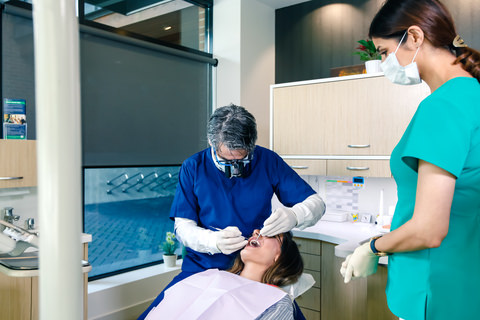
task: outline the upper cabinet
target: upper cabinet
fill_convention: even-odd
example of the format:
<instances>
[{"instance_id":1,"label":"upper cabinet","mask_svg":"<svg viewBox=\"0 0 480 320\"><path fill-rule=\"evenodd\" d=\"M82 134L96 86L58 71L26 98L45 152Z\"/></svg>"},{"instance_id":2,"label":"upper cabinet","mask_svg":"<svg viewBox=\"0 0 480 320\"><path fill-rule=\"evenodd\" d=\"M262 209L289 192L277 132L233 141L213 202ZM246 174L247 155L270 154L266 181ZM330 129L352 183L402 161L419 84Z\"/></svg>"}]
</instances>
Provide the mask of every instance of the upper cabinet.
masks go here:
<instances>
[{"instance_id":1,"label":"upper cabinet","mask_svg":"<svg viewBox=\"0 0 480 320\"><path fill-rule=\"evenodd\" d=\"M0 188L7 188L26 187L37 186L36 156L36 140L4 140L0 139Z\"/></svg>"},{"instance_id":2,"label":"upper cabinet","mask_svg":"<svg viewBox=\"0 0 480 320\"><path fill-rule=\"evenodd\" d=\"M366 159L379 160L379 156L383 156L385 171L366 175L389 176L387 159L402 135L419 104L431 92L425 83L413 86L402 86L393 84L383 76L369 76L361 75L275 85L271 87L272 102L271 107L272 130L271 143L273 150L288 159L327 159L326 169L328 175L342 175L350 171L352 175L364 175L360 172L375 162L372 161L366 164L332 163L328 159L336 159L344 161ZM302 167L300 160L296 160L295 166Z\"/></svg>"}]
</instances>

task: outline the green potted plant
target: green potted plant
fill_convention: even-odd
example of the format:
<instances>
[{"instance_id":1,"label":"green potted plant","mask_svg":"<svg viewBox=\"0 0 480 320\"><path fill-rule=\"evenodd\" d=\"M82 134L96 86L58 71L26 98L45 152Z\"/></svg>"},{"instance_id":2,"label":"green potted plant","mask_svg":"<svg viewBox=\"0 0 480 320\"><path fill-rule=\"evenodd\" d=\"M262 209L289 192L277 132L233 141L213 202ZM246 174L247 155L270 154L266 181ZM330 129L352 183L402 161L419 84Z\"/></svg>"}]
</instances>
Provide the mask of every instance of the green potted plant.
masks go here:
<instances>
[{"instance_id":1,"label":"green potted plant","mask_svg":"<svg viewBox=\"0 0 480 320\"><path fill-rule=\"evenodd\" d=\"M358 50L353 53L359 56L361 60L365 62L366 72L369 73L374 73L381 72L381 66L380 68L381 60L381 56L374 44L372 40L366 39L368 40L361 40L357 41L360 45L355 49Z\"/></svg>"},{"instance_id":2,"label":"green potted plant","mask_svg":"<svg viewBox=\"0 0 480 320\"><path fill-rule=\"evenodd\" d=\"M163 256L164 264L168 267L174 267L176 264L177 256L175 252L177 248L178 243L175 234L172 232L168 232L167 231L165 240L161 245L161 247L163 252Z\"/></svg>"}]
</instances>

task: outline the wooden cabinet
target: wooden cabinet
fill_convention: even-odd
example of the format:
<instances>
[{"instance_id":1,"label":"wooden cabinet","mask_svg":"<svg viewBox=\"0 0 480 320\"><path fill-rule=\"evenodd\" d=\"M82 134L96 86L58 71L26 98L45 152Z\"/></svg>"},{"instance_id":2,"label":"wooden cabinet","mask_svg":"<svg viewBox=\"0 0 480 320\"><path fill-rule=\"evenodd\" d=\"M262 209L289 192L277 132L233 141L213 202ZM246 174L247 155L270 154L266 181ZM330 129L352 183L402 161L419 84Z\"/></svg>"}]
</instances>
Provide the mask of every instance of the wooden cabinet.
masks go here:
<instances>
[{"instance_id":1,"label":"wooden cabinet","mask_svg":"<svg viewBox=\"0 0 480 320\"><path fill-rule=\"evenodd\" d=\"M299 175L327 175L327 160L311 160L289 159L284 159L286 163L290 165Z\"/></svg>"},{"instance_id":2,"label":"wooden cabinet","mask_svg":"<svg viewBox=\"0 0 480 320\"><path fill-rule=\"evenodd\" d=\"M316 175L339 176L352 176L375 177L390 177L390 173L389 160L381 160L376 159L360 160L354 158L346 160L323 160L283 159L300 175Z\"/></svg>"},{"instance_id":3,"label":"wooden cabinet","mask_svg":"<svg viewBox=\"0 0 480 320\"><path fill-rule=\"evenodd\" d=\"M26 187L37 186L36 156L36 140L6 140L0 139L0 188L7 188Z\"/></svg>"},{"instance_id":4,"label":"wooden cabinet","mask_svg":"<svg viewBox=\"0 0 480 320\"><path fill-rule=\"evenodd\" d=\"M346 285L339 271L344 258L335 257L334 250L336 244L332 244L327 242L322 242L322 275L321 320L369 320L373 319L392 320L398 320L398 317L394 316L388 308L386 300L385 290L387 277L387 268L382 265L378 266L377 273L366 278L355 279Z\"/></svg>"},{"instance_id":5,"label":"wooden cabinet","mask_svg":"<svg viewBox=\"0 0 480 320\"><path fill-rule=\"evenodd\" d=\"M18 276L8 276L0 272L0 319L5 320L39 320L39 289L38 276L16 277ZM88 271L92 267L85 267L83 276L84 280L83 295L84 319L86 320L88 316L88 310L87 306L88 298ZM83 243L83 260L88 261L88 243Z\"/></svg>"},{"instance_id":6,"label":"wooden cabinet","mask_svg":"<svg viewBox=\"0 0 480 320\"><path fill-rule=\"evenodd\" d=\"M384 167L380 169L349 170L345 168L355 166L336 163L338 159L349 160L356 158L366 160L372 159L379 160L386 160L406 128L418 105L430 93L427 84L411 86L401 86L393 84L382 76L351 76L353 77L325 79L277 85L271 87L272 106L271 111L272 126L271 145L274 151L290 160L295 160L297 166L302 166L301 160L318 160L325 157L327 175L391 176L385 173L385 165L378 163L369 164L368 167Z\"/></svg>"},{"instance_id":7,"label":"wooden cabinet","mask_svg":"<svg viewBox=\"0 0 480 320\"><path fill-rule=\"evenodd\" d=\"M0 307L1 319L10 320L28 320L32 319L31 311L32 303L32 277L25 278L19 277L9 277L0 272Z\"/></svg>"},{"instance_id":8,"label":"wooden cabinet","mask_svg":"<svg viewBox=\"0 0 480 320\"><path fill-rule=\"evenodd\" d=\"M321 280L321 241L301 238L294 238L298 246L304 262L304 272L312 275L315 280L314 286L300 296L296 298L296 302L300 307L307 320L320 320Z\"/></svg>"},{"instance_id":9,"label":"wooden cabinet","mask_svg":"<svg viewBox=\"0 0 480 320\"><path fill-rule=\"evenodd\" d=\"M296 300L307 320L369 320L373 319L392 320L399 320L390 311L387 305L385 291L387 276L387 267L379 265L377 273L367 278L352 280L349 284L345 284L339 270L344 259L335 256L335 244L315 240L296 237L295 239L304 261L304 272L312 275L316 281L315 285Z\"/></svg>"},{"instance_id":10,"label":"wooden cabinet","mask_svg":"<svg viewBox=\"0 0 480 320\"><path fill-rule=\"evenodd\" d=\"M352 176L375 177L389 177L391 176L389 164L389 160L364 160L351 159L347 160L327 160L327 175L332 176Z\"/></svg>"}]
</instances>

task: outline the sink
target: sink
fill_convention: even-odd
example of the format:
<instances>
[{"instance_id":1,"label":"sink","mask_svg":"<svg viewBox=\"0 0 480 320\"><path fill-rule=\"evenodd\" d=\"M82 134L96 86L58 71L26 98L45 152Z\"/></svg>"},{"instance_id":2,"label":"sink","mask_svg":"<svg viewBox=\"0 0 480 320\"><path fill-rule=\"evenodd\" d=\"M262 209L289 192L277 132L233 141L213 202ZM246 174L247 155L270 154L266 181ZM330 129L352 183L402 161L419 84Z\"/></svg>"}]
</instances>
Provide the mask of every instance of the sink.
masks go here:
<instances>
[{"instance_id":1,"label":"sink","mask_svg":"<svg viewBox=\"0 0 480 320\"><path fill-rule=\"evenodd\" d=\"M32 252L25 252L18 256L13 257L7 254L0 254L0 265L1 265L12 270L38 270L38 251L34 251ZM90 267L89 261L82 260L82 267Z\"/></svg>"},{"instance_id":2,"label":"sink","mask_svg":"<svg viewBox=\"0 0 480 320\"><path fill-rule=\"evenodd\" d=\"M25 252L18 256L13 257L7 254L0 254L0 264L10 269L15 270L34 270L38 269L38 250L33 252Z\"/></svg>"}]
</instances>

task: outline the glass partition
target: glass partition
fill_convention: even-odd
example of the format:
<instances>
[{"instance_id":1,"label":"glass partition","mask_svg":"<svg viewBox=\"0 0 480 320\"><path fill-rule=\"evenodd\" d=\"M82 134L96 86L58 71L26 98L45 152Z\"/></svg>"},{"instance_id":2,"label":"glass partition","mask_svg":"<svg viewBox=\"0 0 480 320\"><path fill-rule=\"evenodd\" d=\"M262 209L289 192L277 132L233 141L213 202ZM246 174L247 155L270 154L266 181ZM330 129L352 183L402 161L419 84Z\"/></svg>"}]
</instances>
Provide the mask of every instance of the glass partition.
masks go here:
<instances>
[{"instance_id":1,"label":"glass partition","mask_svg":"<svg viewBox=\"0 0 480 320\"><path fill-rule=\"evenodd\" d=\"M93 0L85 0L80 2L84 13L80 15L82 23L92 22L123 34L128 33L149 39L187 48L202 52L211 52L208 41L209 29L209 11L211 7L211 1L201 2L178 0L121 0L115 1Z\"/></svg>"},{"instance_id":2,"label":"glass partition","mask_svg":"<svg viewBox=\"0 0 480 320\"><path fill-rule=\"evenodd\" d=\"M92 235L92 241L89 245L89 261L93 267L89 275L90 280L96 279L154 264L162 263L163 255L161 243L165 241L166 232L173 232L174 223L169 218L169 213L178 180L178 173L180 166L164 166L160 167L102 168L84 168L84 232ZM182 249L179 243L176 254L181 255Z\"/></svg>"}]
</instances>

